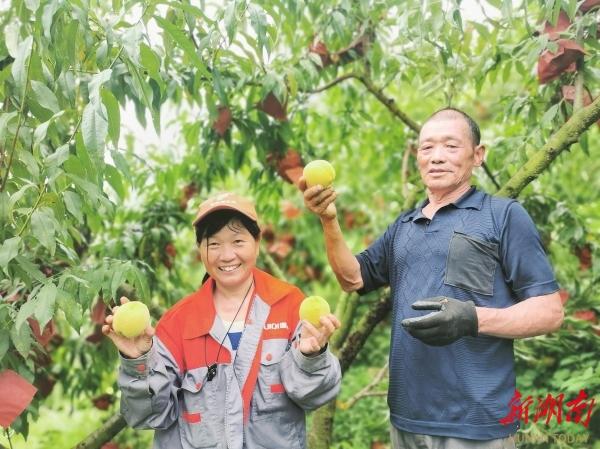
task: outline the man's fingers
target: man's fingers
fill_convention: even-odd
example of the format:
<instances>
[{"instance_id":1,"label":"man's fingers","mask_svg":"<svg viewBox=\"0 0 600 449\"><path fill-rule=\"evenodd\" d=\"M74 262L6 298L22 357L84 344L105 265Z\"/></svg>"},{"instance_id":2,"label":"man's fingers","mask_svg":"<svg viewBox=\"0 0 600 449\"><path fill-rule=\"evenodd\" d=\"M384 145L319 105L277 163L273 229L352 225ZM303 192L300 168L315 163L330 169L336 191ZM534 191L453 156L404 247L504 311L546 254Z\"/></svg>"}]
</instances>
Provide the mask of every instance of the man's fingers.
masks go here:
<instances>
[{"instance_id":1,"label":"man's fingers","mask_svg":"<svg viewBox=\"0 0 600 449\"><path fill-rule=\"evenodd\" d=\"M305 176L301 176L298 180L298 187L302 193L303 192L307 189L307 187L306 181L304 177Z\"/></svg>"},{"instance_id":2,"label":"man's fingers","mask_svg":"<svg viewBox=\"0 0 600 449\"><path fill-rule=\"evenodd\" d=\"M404 319L401 323L402 326L408 329L422 329L431 328L436 326L440 324L442 312L432 312L426 315L418 317Z\"/></svg>"},{"instance_id":3,"label":"man's fingers","mask_svg":"<svg viewBox=\"0 0 600 449\"><path fill-rule=\"evenodd\" d=\"M421 340L428 340L441 337L440 330L439 328L428 328L424 329L416 328L409 328L408 331L412 336Z\"/></svg>"},{"instance_id":4,"label":"man's fingers","mask_svg":"<svg viewBox=\"0 0 600 449\"><path fill-rule=\"evenodd\" d=\"M120 303L123 304L127 303L128 301L129 303L129 299L127 297L123 296L120 299Z\"/></svg>"},{"instance_id":5,"label":"man's fingers","mask_svg":"<svg viewBox=\"0 0 600 449\"><path fill-rule=\"evenodd\" d=\"M316 197L324 190L322 186L318 185L316 185L305 189L304 194L304 199L309 202L313 202Z\"/></svg>"},{"instance_id":6,"label":"man's fingers","mask_svg":"<svg viewBox=\"0 0 600 449\"><path fill-rule=\"evenodd\" d=\"M419 300L412 304L412 308L415 310L441 310L443 306L443 303L437 300Z\"/></svg>"},{"instance_id":7,"label":"man's fingers","mask_svg":"<svg viewBox=\"0 0 600 449\"><path fill-rule=\"evenodd\" d=\"M333 193L329 194L325 197L323 199L318 205L318 211L320 214L322 213L334 202L337 197L337 193L335 192L331 192Z\"/></svg>"}]
</instances>

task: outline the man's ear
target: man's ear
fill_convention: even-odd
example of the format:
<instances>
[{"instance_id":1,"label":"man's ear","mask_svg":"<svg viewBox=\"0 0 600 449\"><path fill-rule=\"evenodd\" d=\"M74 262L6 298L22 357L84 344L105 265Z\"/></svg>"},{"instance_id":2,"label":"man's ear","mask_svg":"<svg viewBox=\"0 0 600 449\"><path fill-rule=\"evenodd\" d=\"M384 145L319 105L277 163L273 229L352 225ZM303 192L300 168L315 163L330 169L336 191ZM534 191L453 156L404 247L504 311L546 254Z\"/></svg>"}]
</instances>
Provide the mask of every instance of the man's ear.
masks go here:
<instances>
[{"instance_id":1,"label":"man's ear","mask_svg":"<svg viewBox=\"0 0 600 449\"><path fill-rule=\"evenodd\" d=\"M485 156L486 149L485 145L481 144L480 144L475 147L474 152L474 165L475 167L479 167L483 164Z\"/></svg>"}]
</instances>

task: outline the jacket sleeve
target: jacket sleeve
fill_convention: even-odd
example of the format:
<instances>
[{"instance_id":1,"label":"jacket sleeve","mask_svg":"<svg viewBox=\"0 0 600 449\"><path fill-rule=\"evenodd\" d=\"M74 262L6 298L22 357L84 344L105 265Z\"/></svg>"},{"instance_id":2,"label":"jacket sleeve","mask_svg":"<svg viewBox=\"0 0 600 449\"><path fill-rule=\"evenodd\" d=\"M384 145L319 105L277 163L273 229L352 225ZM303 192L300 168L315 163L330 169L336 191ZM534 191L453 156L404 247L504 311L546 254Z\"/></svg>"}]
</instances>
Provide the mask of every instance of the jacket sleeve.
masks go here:
<instances>
[{"instance_id":1,"label":"jacket sleeve","mask_svg":"<svg viewBox=\"0 0 600 449\"><path fill-rule=\"evenodd\" d=\"M137 359L127 359L121 356L121 364L118 379L118 384L121 390L121 413L129 425L138 429L165 429L171 426L177 419L179 415L179 407L177 395L181 381L179 368L173 356L160 339L156 335L153 339L153 345L150 351Z\"/></svg>"},{"instance_id":2,"label":"jacket sleeve","mask_svg":"<svg viewBox=\"0 0 600 449\"><path fill-rule=\"evenodd\" d=\"M287 395L301 408L308 411L318 408L336 397L340 390L341 376L341 368L338 360L327 347L323 353L310 357L303 355L296 345L291 345L290 349L285 354L280 364L280 375ZM301 324L298 324L293 341L299 339Z\"/></svg>"}]
</instances>

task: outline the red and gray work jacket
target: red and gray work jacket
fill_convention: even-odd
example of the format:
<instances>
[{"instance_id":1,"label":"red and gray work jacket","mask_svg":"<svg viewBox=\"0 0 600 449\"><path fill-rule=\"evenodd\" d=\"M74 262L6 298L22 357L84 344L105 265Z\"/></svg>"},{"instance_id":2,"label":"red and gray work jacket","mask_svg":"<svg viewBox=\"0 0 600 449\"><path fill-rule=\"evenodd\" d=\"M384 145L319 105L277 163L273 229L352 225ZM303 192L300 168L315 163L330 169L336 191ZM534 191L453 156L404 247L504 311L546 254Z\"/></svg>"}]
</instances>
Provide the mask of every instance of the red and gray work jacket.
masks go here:
<instances>
[{"instance_id":1,"label":"red and gray work jacket","mask_svg":"<svg viewBox=\"0 0 600 449\"><path fill-rule=\"evenodd\" d=\"M327 350L313 357L306 357L297 348L300 326L298 310L304 294L297 288L255 268L254 273L255 287L241 340L232 364L232 348L221 320L217 318L212 295L214 281L210 279L196 292L180 301L166 313L158 323L151 350L138 359L122 359L118 381L121 391L121 412L131 427L155 429L154 449L192 449L205 448L228 449L306 449L305 411L314 409L333 399L340 389L341 372L338 360ZM216 363L216 374L212 375L207 368Z\"/></svg>"}]
</instances>

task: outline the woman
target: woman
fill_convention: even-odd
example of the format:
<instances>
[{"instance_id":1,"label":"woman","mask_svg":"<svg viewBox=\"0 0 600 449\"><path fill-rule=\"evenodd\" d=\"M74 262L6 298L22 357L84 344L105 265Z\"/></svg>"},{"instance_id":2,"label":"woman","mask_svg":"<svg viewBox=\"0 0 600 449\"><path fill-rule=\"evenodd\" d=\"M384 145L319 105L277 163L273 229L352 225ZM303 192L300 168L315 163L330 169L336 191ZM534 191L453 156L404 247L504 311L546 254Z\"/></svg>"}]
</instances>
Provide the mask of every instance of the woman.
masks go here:
<instances>
[{"instance_id":1,"label":"woman","mask_svg":"<svg viewBox=\"0 0 600 449\"><path fill-rule=\"evenodd\" d=\"M208 277L198 291L183 299L164 314L155 330L150 326L140 338L128 339L112 330L112 315L107 317L103 330L121 352L121 364L118 382L122 392L121 412L132 427L155 429L154 448L167 449L217 448L222 449L306 448L305 410L312 410L333 399L338 394L341 375L339 361L326 349L329 337L340 324L336 317L330 314L321 318L321 326L317 329L309 323L299 322L298 309L304 296L299 289L256 268L260 237L255 208L249 201L230 192L210 198L202 204L194 222L200 255Z\"/></svg>"}]
</instances>

